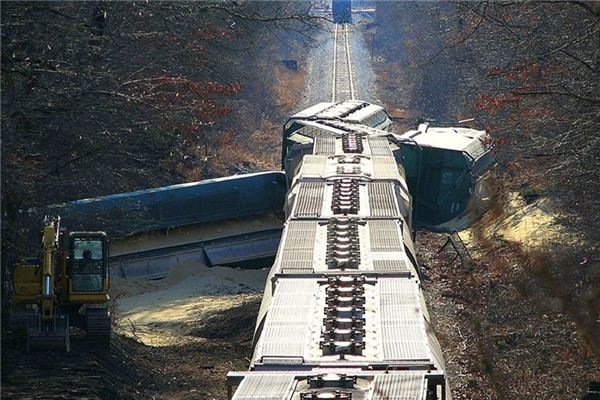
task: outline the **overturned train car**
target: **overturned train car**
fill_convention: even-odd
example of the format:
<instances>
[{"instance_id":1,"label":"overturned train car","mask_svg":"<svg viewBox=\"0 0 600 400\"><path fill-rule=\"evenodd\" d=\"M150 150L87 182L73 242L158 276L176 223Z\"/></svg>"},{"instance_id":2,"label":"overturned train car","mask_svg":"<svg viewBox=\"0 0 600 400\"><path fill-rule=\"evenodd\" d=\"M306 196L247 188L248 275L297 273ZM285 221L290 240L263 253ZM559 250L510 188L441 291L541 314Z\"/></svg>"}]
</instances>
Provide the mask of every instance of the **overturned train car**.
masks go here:
<instances>
[{"instance_id":1,"label":"overturned train car","mask_svg":"<svg viewBox=\"0 0 600 400\"><path fill-rule=\"evenodd\" d=\"M276 259L269 276L255 332L254 352L249 371L228 373L229 397L235 400L376 399L406 399L441 400L450 398L441 349L432 329L422 291L411 229L412 202L401 161L400 147L389 130L392 121L381 107L359 101L348 101L336 104L326 103L317 105L292 117L284 127L284 162L289 188L286 204L286 221Z\"/></svg>"}]
</instances>

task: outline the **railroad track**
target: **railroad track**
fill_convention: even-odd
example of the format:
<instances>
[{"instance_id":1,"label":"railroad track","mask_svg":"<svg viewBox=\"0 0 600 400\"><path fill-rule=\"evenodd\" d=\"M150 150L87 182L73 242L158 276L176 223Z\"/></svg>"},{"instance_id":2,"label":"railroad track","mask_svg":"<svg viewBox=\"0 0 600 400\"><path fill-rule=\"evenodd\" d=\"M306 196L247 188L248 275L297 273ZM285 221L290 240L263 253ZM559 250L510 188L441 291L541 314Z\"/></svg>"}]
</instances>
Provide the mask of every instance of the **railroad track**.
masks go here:
<instances>
[{"instance_id":1,"label":"railroad track","mask_svg":"<svg viewBox=\"0 0 600 400\"><path fill-rule=\"evenodd\" d=\"M345 23L343 24L335 24L334 35L334 45L332 83L332 102L336 102L355 99L355 91L353 79L353 73L351 60L350 43L350 25Z\"/></svg>"}]
</instances>

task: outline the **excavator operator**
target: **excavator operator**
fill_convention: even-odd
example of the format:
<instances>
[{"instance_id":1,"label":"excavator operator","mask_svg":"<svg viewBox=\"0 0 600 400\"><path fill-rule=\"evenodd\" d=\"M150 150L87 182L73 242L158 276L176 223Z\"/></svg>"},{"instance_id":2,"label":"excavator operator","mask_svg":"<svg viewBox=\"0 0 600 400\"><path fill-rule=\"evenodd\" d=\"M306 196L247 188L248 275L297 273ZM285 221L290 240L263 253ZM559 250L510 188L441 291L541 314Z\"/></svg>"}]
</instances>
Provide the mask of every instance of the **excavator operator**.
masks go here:
<instances>
[{"instance_id":1,"label":"excavator operator","mask_svg":"<svg viewBox=\"0 0 600 400\"><path fill-rule=\"evenodd\" d=\"M91 250L87 249L83 251L82 256L83 256L79 266L79 272L84 273L89 273L93 272L92 269L93 263Z\"/></svg>"},{"instance_id":2,"label":"excavator operator","mask_svg":"<svg viewBox=\"0 0 600 400\"><path fill-rule=\"evenodd\" d=\"M82 253L82 258L76 262L74 273L72 277L73 286L76 291L92 292L100 290L102 286L102 269L101 262L93 259L93 254L91 249L85 249Z\"/></svg>"}]
</instances>

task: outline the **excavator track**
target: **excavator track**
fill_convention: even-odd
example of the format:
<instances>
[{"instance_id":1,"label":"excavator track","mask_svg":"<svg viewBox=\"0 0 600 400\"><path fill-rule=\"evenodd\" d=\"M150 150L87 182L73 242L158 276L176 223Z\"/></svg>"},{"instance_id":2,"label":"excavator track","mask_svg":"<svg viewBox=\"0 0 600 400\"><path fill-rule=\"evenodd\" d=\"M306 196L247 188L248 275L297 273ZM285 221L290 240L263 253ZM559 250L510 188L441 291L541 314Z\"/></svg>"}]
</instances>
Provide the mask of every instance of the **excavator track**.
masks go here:
<instances>
[{"instance_id":1,"label":"excavator track","mask_svg":"<svg viewBox=\"0 0 600 400\"><path fill-rule=\"evenodd\" d=\"M28 329L29 324L32 317L32 313L16 313L9 316L8 324L11 335L11 339L18 341L25 341L27 337Z\"/></svg>"},{"instance_id":2,"label":"excavator track","mask_svg":"<svg viewBox=\"0 0 600 400\"><path fill-rule=\"evenodd\" d=\"M111 318L109 310L106 308L88 308L86 311L86 330L88 339L98 343L109 344L111 336Z\"/></svg>"}]
</instances>

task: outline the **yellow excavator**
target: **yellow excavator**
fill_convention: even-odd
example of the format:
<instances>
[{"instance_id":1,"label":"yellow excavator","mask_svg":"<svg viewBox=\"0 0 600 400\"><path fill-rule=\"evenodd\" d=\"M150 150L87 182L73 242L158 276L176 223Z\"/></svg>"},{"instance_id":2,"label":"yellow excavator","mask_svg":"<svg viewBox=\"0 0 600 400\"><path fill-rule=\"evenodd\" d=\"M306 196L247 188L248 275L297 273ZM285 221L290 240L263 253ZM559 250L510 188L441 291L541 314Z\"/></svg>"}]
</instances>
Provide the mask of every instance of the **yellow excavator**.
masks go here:
<instances>
[{"instance_id":1,"label":"yellow excavator","mask_svg":"<svg viewBox=\"0 0 600 400\"><path fill-rule=\"evenodd\" d=\"M108 244L106 232L69 232L60 226L60 217L47 216L44 222L41 251L38 259L29 259L16 265L13 272L9 324L13 337L26 338L28 350L49 349L70 351L69 326L76 326L85 330L88 338L94 342L108 344L111 336L111 318L108 306L109 297Z\"/></svg>"}]
</instances>

